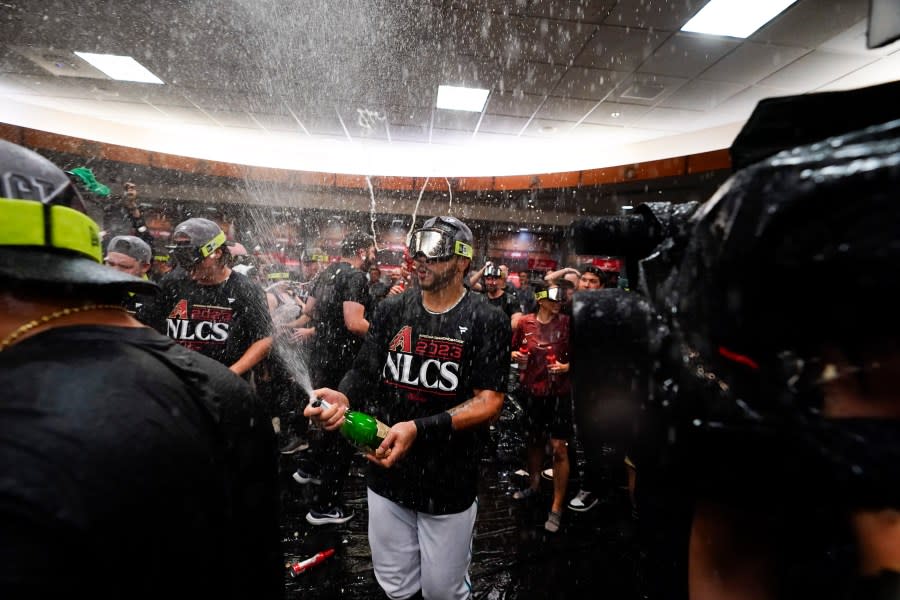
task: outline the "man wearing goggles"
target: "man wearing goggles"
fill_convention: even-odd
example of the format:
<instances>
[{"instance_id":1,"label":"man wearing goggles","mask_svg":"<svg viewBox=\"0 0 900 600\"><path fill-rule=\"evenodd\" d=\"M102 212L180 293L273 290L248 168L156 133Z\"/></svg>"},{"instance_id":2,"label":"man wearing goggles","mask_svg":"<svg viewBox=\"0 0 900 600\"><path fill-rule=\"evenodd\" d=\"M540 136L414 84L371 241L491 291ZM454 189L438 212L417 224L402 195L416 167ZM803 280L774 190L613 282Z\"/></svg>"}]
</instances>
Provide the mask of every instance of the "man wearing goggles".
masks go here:
<instances>
[{"instance_id":1,"label":"man wearing goggles","mask_svg":"<svg viewBox=\"0 0 900 600\"><path fill-rule=\"evenodd\" d=\"M267 355L271 346L271 319L263 291L246 277L229 268L229 257L225 234L217 224L207 219L191 218L179 224L171 235L175 245L169 246L170 254L184 272L168 276L161 281L162 293L139 317L146 323L184 346L199 352L224 364L237 374L243 376Z\"/></svg>"},{"instance_id":2,"label":"man wearing goggles","mask_svg":"<svg viewBox=\"0 0 900 600\"><path fill-rule=\"evenodd\" d=\"M340 382L340 391L324 388L313 393L332 405L327 409L307 407L303 413L331 431L341 427L347 407L366 401L375 416L393 425L374 453L366 455L371 463L368 476L369 537L376 579L390 598L470 598L472 588L468 573L477 503L479 430L500 415L506 389L511 333L509 320L482 295L468 291L462 281L471 264L474 242L470 228L454 217L437 217L428 220L411 238L410 249L419 286L381 301L372 319L370 330L352 368Z\"/></svg>"}]
</instances>

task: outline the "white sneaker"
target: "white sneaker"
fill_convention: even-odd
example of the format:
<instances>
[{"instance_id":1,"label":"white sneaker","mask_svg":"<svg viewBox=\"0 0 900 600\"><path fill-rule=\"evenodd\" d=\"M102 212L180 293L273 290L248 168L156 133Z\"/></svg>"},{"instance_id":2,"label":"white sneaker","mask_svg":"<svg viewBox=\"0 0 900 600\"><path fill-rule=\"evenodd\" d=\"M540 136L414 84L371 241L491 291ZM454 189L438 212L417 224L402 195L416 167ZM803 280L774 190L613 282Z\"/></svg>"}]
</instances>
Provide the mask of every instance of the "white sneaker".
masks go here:
<instances>
[{"instance_id":1,"label":"white sneaker","mask_svg":"<svg viewBox=\"0 0 900 600\"><path fill-rule=\"evenodd\" d=\"M598 500L596 496L592 492L584 490L579 490L578 494L569 502L568 507L572 510L580 512L585 512L591 509L597 504Z\"/></svg>"},{"instance_id":2,"label":"white sneaker","mask_svg":"<svg viewBox=\"0 0 900 600\"><path fill-rule=\"evenodd\" d=\"M552 481L554 477L553 470L553 468L549 468L542 471L541 474L543 478Z\"/></svg>"}]
</instances>

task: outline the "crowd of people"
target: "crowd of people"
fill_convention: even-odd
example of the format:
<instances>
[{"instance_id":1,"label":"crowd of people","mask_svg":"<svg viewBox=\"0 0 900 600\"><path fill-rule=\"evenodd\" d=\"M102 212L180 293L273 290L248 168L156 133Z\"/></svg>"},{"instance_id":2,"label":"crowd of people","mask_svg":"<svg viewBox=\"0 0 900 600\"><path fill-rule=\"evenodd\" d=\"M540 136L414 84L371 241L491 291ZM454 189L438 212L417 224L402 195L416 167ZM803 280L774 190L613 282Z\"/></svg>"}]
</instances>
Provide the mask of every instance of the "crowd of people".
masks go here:
<instances>
[{"instance_id":1,"label":"crowd of people","mask_svg":"<svg viewBox=\"0 0 900 600\"><path fill-rule=\"evenodd\" d=\"M624 274L609 261L510 275L509 267L475 255L476 241L467 224L452 216L431 217L410 234L408 263L393 277L382 276L371 235L358 230L343 238L336 261L314 247L300 255L301 282L278 263L258 261L210 219L191 217L174 226L165 254L152 247L132 183L125 186L122 204L92 216L90 197L110 193L87 168L66 172L31 150L0 140L0 337L0 383L5 391L0 408L0 537L4 538L0 585L3 597L40 597L80 590L94 597L153 597L187 591L198 597L281 597L284 571L279 532L279 456L296 455L293 481L315 492L305 518L311 526L341 525L356 517L344 500L344 485L357 451L338 434L350 409L369 413L388 426L365 457L369 545L376 580L389 598L470 598L473 588L470 572L479 493L478 458L510 395L522 408L524 486L510 492L510 505L538 501L543 478L553 481L543 529L558 535L568 510L593 511L610 486L634 488L641 479L625 446L602 452L592 436L581 440L571 368L579 350L572 340L575 295L627 287ZM866 380L853 387L837 373L852 369L856 358L838 352L827 383L833 410L867 418L891 413L881 364L896 363L895 340L888 334L866 365ZM691 546L693 591L701 595L734 588L703 574L738 524L727 520L715 495L696 503ZM900 569L891 534L861 547L868 574ZM896 512L859 512L856 528L897 527ZM140 554L146 585L134 587L128 562ZM735 579L752 579L753 569L732 565ZM572 450L578 441L585 449L580 462ZM51 563L60 576L43 575Z\"/></svg>"}]
</instances>

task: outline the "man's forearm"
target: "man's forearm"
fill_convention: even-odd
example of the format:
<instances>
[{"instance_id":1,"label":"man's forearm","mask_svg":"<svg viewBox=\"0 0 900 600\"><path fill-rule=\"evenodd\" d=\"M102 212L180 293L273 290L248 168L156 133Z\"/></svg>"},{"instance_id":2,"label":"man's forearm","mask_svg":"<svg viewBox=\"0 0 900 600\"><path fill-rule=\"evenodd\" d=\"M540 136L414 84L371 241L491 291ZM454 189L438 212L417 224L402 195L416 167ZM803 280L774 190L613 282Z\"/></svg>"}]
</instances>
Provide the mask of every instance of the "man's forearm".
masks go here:
<instances>
[{"instance_id":1,"label":"man's forearm","mask_svg":"<svg viewBox=\"0 0 900 600\"><path fill-rule=\"evenodd\" d=\"M446 411L452 417L452 430L462 430L472 428L494 420L498 417L502 409L505 393L489 390L477 390L473 397Z\"/></svg>"},{"instance_id":2,"label":"man's forearm","mask_svg":"<svg viewBox=\"0 0 900 600\"><path fill-rule=\"evenodd\" d=\"M233 372L239 375L243 375L267 356L272 346L272 337L271 336L259 340L251 345L240 358L228 368Z\"/></svg>"}]
</instances>

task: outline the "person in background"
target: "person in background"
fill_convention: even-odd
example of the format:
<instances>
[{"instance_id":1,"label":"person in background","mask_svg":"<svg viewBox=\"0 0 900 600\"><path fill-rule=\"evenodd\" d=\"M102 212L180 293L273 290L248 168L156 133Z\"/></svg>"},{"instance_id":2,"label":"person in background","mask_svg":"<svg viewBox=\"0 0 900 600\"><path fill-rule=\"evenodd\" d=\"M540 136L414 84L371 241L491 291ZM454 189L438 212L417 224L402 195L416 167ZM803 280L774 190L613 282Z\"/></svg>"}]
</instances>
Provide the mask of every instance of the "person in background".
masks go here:
<instances>
[{"instance_id":1,"label":"person in background","mask_svg":"<svg viewBox=\"0 0 900 600\"><path fill-rule=\"evenodd\" d=\"M361 231L356 231L345 237L341 247L341 260L331 264L319 275L304 309L303 319L312 318L312 339L301 328L296 341L307 340L311 343L310 364L312 385L319 387L336 387L349 369L369 329L366 311L370 303L366 275L369 266L375 259L374 238ZM314 441L307 455L293 475L293 479L299 484L311 484L320 486L317 496L305 519L314 525L341 524L353 518L354 512L342 504L343 491L353 457L353 449L343 439L328 435Z\"/></svg>"},{"instance_id":2,"label":"person in background","mask_svg":"<svg viewBox=\"0 0 900 600\"><path fill-rule=\"evenodd\" d=\"M574 419L569 378L569 317L560 313L563 291L558 285L537 287L535 297L539 306L538 313L522 316L513 334L511 357L519 364L522 395L521 400L525 414L528 435L527 446L527 459L530 482L529 486L512 494L514 499L523 500L536 496L539 490L541 468L547 436L549 437L553 461L553 500L544 528L553 534L559 530L569 475L568 445L574 436Z\"/></svg>"},{"instance_id":3,"label":"person in background","mask_svg":"<svg viewBox=\"0 0 900 600\"><path fill-rule=\"evenodd\" d=\"M174 596L196 598L282 598L284 589L274 437L249 386L217 362L185 349L138 322L120 306L126 293L152 294L159 288L151 281L102 265L99 226L86 215L78 192L61 170L37 153L0 140L0 389L0 597L7 599L82 597L108 600L127 598L154 600Z\"/></svg>"},{"instance_id":4,"label":"person in background","mask_svg":"<svg viewBox=\"0 0 900 600\"><path fill-rule=\"evenodd\" d=\"M369 269L369 296L373 306L382 300L388 295L390 288L382 279L381 269L376 265L372 265Z\"/></svg>"},{"instance_id":5,"label":"person in background","mask_svg":"<svg viewBox=\"0 0 900 600\"><path fill-rule=\"evenodd\" d=\"M428 220L411 236L410 253L414 258L419 285L383 301L376 309L371 331L353 365L338 389L319 389L314 392L332 405L328 408L306 406L305 414L331 431L339 429L349 406L366 408L385 423L393 424L374 454L368 454L368 535L376 580L390 598L470 599L473 586L468 575L477 509L478 458L488 424L500 416L506 388L511 333L508 319L482 295L469 291L463 281L470 266L474 242L470 228L454 217L437 217Z\"/></svg>"},{"instance_id":6,"label":"person in background","mask_svg":"<svg viewBox=\"0 0 900 600\"><path fill-rule=\"evenodd\" d=\"M225 234L215 222L202 218L191 218L179 224L173 232L171 254L184 270L183 274L170 274L161 283L161 292L153 302L146 304L138 315L141 320L178 343L224 364L237 374L245 377L270 351L272 325L263 290L244 276L234 272L230 267Z\"/></svg>"},{"instance_id":7,"label":"person in background","mask_svg":"<svg viewBox=\"0 0 900 600\"><path fill-rule=\"evenodd\" d=\"M537 309L537 303L534 299L534 294L535 290L527 271L519 271L519 297L523 314L529 314L535 312Z\"/></svg>"},{"instance_id":8,"label":"person in background","mask_svg":"<svg viewBox=\"0 0 900 600\"><path fill-rule=\"evenodd\" d=\"M147 275L151 267L151 247L141 239L135 236L115 236L107 246L107 253L104 259L104 264L125 273L144 279L149 279ZM148 300L145 295L129 292L123 304L131 315L135 315Z\"/></svg>"},{"instance_id":9,"label":"person in background","mask_svg":"<svg viewBox=\"0 0 900 600\"><path fill-rule=\"evenodd\" d=\"M159 283L163 277L172 271L174 267L168 249L163 246L153 246L151 268L149 276L154 282Z\"/></svg>"},{"instance_id":10,"label":"person in background","mask_svg":"<svg viewBox=\"0 0 900 600\"><path fill-rule=\"evenodd\" d=\"M485 269L483 278L484 284L484 292L490 304L497 307L510 318L512 327L515 327L519 319L522 315L521 307L514 296L502 286L502 277L500 269L496 266L492 265Z\"/></svg>"}]
</instances>

